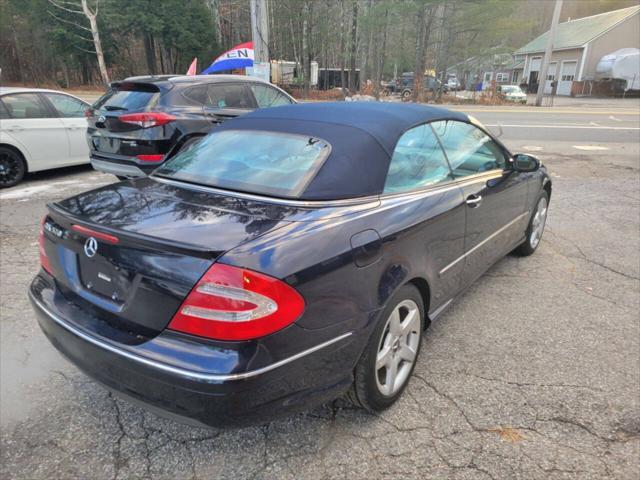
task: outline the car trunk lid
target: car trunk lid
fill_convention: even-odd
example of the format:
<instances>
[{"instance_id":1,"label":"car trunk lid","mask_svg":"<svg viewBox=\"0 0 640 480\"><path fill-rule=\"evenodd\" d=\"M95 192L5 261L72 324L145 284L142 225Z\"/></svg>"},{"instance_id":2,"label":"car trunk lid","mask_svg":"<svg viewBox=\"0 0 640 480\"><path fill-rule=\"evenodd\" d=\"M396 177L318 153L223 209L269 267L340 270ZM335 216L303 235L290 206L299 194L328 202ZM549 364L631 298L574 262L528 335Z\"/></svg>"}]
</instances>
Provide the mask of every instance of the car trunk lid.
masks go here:
<instances>
[{"instance_id":1,"label":"car trunk lid","mask_svg":"<svg viewBox=\"0 0 640 480\"><path fill-rule=\"evenodd\" d=\"M214 261L226 251L288 223L292 210L288 207L243 200L229 196L200 193L145 179L119 183L84 193L49 206L49 213L44 224L45 234L44 246L57 286L68 300L113 326L146 337L153 337L165 328L189 292Z\"/></svg>"}]
</instances>

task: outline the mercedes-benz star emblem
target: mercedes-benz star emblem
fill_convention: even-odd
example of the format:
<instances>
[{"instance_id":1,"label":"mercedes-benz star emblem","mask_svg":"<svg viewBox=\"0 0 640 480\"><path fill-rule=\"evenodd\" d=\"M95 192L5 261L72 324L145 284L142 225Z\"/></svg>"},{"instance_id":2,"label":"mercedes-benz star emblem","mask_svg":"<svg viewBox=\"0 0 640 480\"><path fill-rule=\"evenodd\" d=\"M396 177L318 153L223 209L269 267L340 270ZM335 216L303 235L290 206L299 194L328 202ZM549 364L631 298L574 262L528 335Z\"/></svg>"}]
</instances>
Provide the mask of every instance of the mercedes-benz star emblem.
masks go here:
<instances>
[{"instance_id":1,"label":"mercedes-benz star emblem","mask_svg":"<svg viewBox=\"0 0 640 480\"><path fill-rule=\"evenodd\" d=\"M94 257L97 252L98 248L98 244L97 240L93 237L89 237L85 242L84 247L84 251L86 255L90 258Z\"/></svg>"},{"instance_id":2,"label":"mercedes-benz star emblem","mask_svg":"<svg viewBox=\"0 0 640 480\"><path fill-rule=\"evenodd\" d=\"M101 115L97 120L98 123L104 123L106 121L106 117L103 115Z\"/></svg>"}]
</instances>

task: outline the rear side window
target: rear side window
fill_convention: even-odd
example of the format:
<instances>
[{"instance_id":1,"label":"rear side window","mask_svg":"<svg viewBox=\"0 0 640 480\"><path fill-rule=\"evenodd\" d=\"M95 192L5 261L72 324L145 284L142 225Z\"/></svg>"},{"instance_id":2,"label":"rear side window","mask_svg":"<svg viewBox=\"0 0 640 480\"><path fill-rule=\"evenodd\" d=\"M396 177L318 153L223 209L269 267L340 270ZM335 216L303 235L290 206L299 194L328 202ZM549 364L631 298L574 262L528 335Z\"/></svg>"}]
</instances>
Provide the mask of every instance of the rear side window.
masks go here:
<instances>
[{"instance_id":1,"label":"rear side window","mask_svg":"<svg viewBox=\"0 0 640 480\"><path fill-rule=\"evenodd\" d=\"M142 90L128 89L120 89L116 88L109 91L98 100L92 107L96 109L102 109L112 111L136 111L147 110L155 106L159 96L159 92Z\"/></svg>"},{"instance_id":2,"label":"rear side window","mask_svg":"<svg viewBox=\"0 0 640 480\"><path fill-rule=\"evenodd\" d=\"M502 169L506 167L507 159L504 150L483 131L473 125L457 121L442 121L431 123L441 140L455 178L463 177L496 169Z\"/></svg>"},{"instance_id":3,"label":"rear side window","mask_svg":"<svg viewBox=\"0 0 640 480\"><path fill-rule=\"evenodd\" d=\"M394 150L387 175L384 189L384 193L392 193L409 191L451 180L451 172L444 154L435 134L429 125L425 124L411 129L404 133L399 140Z\"/></svg>"},{"instance_id":4,"label":"rear side window","mask_svg":"<svg viewBox=\"0 0 640 480\"><path fill-rule=\"evenodd\" d=\"M207 85L199 85L188 89L185 91L184 95L188 98L192 100L201 105L205 105L207 101Z\"/></svg>"},{"instance_id":5,"label":"rear side window","mask_svg":"<svg viewBox=\"0 0 640 480\"><path fill-rule=\"evenodd\" d=\"M207 97L205 103L206 106L212 108L228 108L251 109L256 108L254 100L250 92L241 84L209 84L207 90Z\"/></svg>"},{"instance_id":6,"label":"rear side window","mask_svg":"<svg viewBox=\"0 0 640 480\"><path fill-rule=\"evenodd\" d=\"M71 118L80 117L84 117L84 112L87 107L84 103L79 100L67 95L57 94L45 93L46 98L51 102L58 113L60 117Z\"/></svg>"},{"instance_id":7,"label":"rear side window","mask_svg":"<svg viewBox=\"0 0 640 480\"><path fill-rule=\"evenodd\" d=\"M292 103L290 99L275 88L266 85L256 84L251 84L251 89L255 97L258 107L263 108L283 105L287 105Z\"/></svg>"},{"instance_id":8,"label":"rear side window","mask_svg":"<svg viewBox=\"0 0 640 480\"><path fill-rule=\"evenodd\" d=\"M187 150L178 154L157 170L155 174L189 182L230 190L292 198L299 197L330 153L330 145L321 139L306 136L262 131L236 130L224 130L213 133Z\"/></svg>"},{"instance_id":9,"label":"rear side window","mask_svg":"<svg viewBox=\"0 0 640 480\"><path fill-rule=\"evenodd\" d=\"M51 116L44 104L37 94L31 93L22 93L20 94L13 94L4 96L3 99L4 104L12 119L28 119L47 118Z\"/></svg>"},{"instance_id":10,"label":"rear side window","mask_svg":"<svg viewBox=\"0 0 640 480\"><path fill-rule=\"evenodd\" d=\"M3 102L4 101L0 100L0 119L6 119L11 118L11 117L7 108Z\"/></svg>"}]
</instances>

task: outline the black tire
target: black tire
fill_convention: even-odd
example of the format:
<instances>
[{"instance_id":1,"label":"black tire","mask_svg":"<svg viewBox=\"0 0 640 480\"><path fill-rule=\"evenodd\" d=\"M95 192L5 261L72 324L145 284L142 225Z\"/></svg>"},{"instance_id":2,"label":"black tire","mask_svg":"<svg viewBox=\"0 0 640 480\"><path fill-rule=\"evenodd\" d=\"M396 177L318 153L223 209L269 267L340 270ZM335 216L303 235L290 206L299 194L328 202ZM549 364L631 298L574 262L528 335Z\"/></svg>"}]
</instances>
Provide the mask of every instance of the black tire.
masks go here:
<instances>
[{"instance_id":1,"label":"black tire","mask_svg":"<svg viewBox=\"0 0 640 480\"><path fill-rule=\"evenodd\" d=\"M534 230L534 222L539 209L541 208L541 202L544 198L544 208L548 210L549 201L549 197L547 192L543 190L536 201L535 205L535 209L532 214L527 228L525 241L518 246L513 252L515 255L522 256L527 256L531 255L536 251L540 244L540 241L544 231L544 227L546 223L546 211L542 223L542 231L539 232L539 236L536 242L532 241Z\"/></svg>"},{"instance_id":2,"label":"black tire","mask_svg":"<svg viewBox=\"0 0 640 480\"><path fill-rule=\"evenodd\" d=\"M0 147L0 188L7 188L18 184L24 177L27 171L25 162L22 156L13 149L5 147Z\"/></svg>"},{"instance_id":3,"label":"black tire","mask_svg":"<svg viewBox=\"0 0 640 480\"><path fill-rule=\"evenodd\" d=\"M417 288L409 284L401 287L398 291L389 301L387 306L383 311L364 351L354 371L354 382L351 389L347 395L351 402L369 411L381 411L391 406L401 395L408 384L419 355L425 323L425 315L422 297ZM376 363L377 358L389 336L393 336L389 329L390 316L398 306L412 302L416 306L419 313L419 325L417 325L417 332L411 333L412 336L417 334L417 345L415 356L408 370L403 371L403 383L394 391L388 394L383 393L379 384L380 378ZM396 355L397 351L394 351L392 355Z\"/></svg>"},{"instance_id":4,"label":"black tire","mask_svg":"<svg viewBox=\"0 0 640 480\"><path fill-rule=\"evenodd\" d=\"M405 101L409 100L410 99L412 95L412 91L410 90L404 90L401 94L401 98Z\"/></svg>"}]
</instances>

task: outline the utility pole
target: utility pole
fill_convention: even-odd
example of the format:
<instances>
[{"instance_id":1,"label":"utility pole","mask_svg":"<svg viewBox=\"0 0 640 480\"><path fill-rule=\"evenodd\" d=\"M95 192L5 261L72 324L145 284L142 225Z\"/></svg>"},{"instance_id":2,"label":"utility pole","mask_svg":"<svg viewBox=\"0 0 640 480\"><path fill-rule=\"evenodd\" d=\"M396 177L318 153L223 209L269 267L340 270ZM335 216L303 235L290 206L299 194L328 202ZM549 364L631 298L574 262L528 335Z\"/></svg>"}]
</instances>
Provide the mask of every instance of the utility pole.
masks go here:
<instances>
[{"instance_id":1,"label":"utility pole","mask_svg":"<svg viewBox=\"0 0 640 480\"><path fill-rule=\"evenodd\" d=\"M269 41L268 21L267 0L251 0L250 4L251 14L251 24L254 52L254 62L269 62L268 40Z\"/></svg>"},{"instance_id":2,"label":"utility pole","mask_svg":"<svg viewBox=\"0 0 640 480\"><path fill-rule=\"evenodd\" d=\"M550 29L546 47L541 67L540 75L538 78L538 87L535 105L541 107L542 103L550 59L552 54L556 31L562 7L563 0L556 0Z\"/></svg>"}]
</instances>

